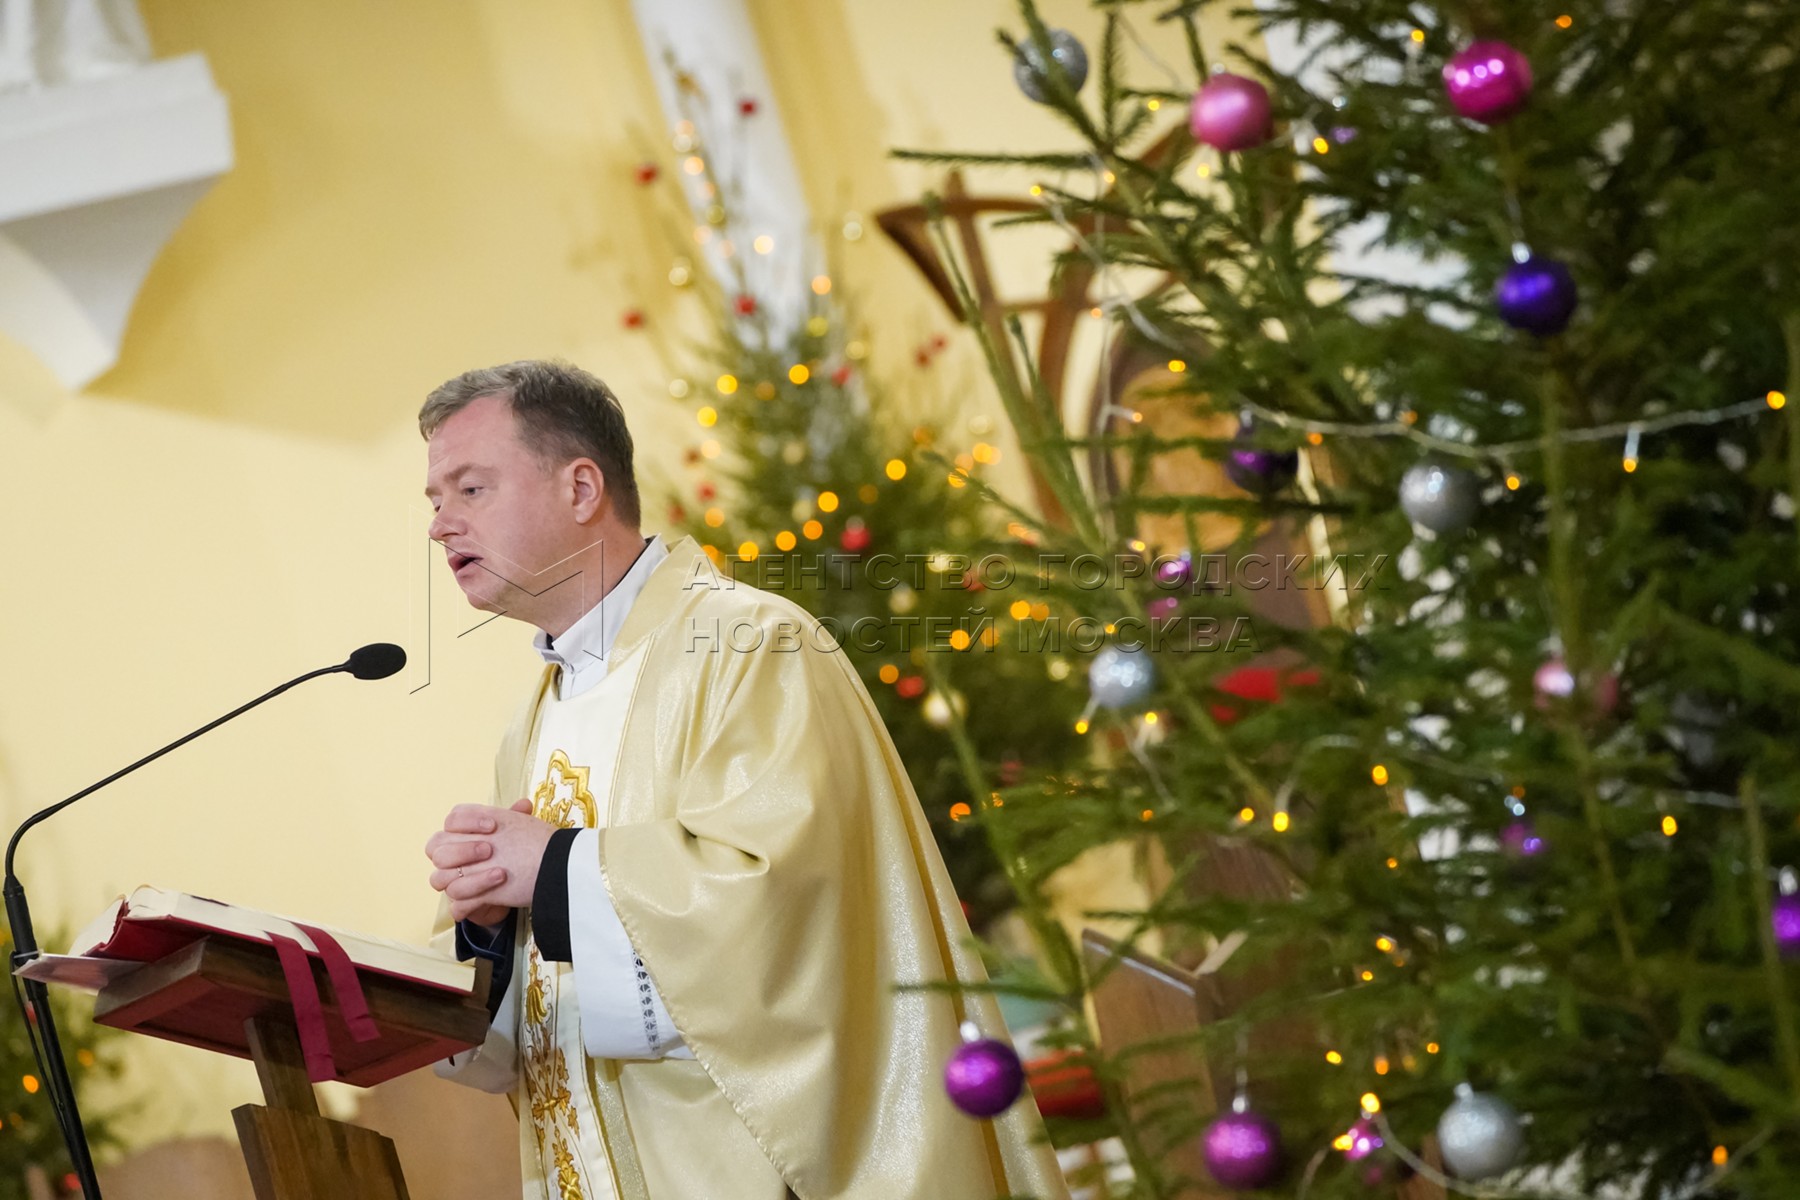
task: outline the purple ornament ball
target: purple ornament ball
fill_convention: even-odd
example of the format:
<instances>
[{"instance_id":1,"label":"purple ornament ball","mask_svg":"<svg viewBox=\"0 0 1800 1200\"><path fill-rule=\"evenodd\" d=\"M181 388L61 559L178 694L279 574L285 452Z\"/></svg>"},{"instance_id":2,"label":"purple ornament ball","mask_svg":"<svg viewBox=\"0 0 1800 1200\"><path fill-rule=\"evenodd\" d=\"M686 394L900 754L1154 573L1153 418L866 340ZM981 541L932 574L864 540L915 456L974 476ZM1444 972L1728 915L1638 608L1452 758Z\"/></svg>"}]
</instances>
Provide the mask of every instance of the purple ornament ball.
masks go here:
<instances>
[{"instance_id":1,"label":"purple ornament ball","mask_svg":"<svg viewBox=\"0 0 1800 1200\"><path fill-rule=\"evenodd\" d=\"M1771 920L1776 945L1784 957L1800 956L1800 894L1778 895L1772 903Z\"/></svg>"},{"instance_id":2,"label":"purple ornament ball","mask_svg":"<svg viewBox=\"0 0 1800 1200\"><path fill-rule=\"evenodd\" d=\"M1248 447L1232 449L1225 460L1225 472L1234 484L1246 491L1261 495L1270 495L1282 489L1296 476L1298 464L1297 452L1291 451L1275 451Z\"/></svg>"},{"instance_id":3,"label":"purple ornament ball","mask_svg":"<svg viewBox=\"0 0 1800 1200\"><path fill-rule=\"evenodd\" d=\"M1546 847L1545 841L1536 831L1531 821L1521 819L1510 823L1503 829L1501 836L1502 845L1509 854L1518 857L1534 857L1543 852Z\"/></svg>"},{"instance_id":4,"label":"purple ornament ball","mask_svg":"<svg viewBox=\"0 0 1800 1200\"><path fill-rule=\"evenodd\" d=\"M1190 111L1190 129L1196 140L1222 151L1244 150L1266 143L1273 135L1272 105L1266 88L1257 80L1224 72L1213 75L1195 94Z\"/></svg>"},{"instance_id":5,"label":"purple ornament ball","mask_svg":"<svg viewBox=\"0 0 1800 1200\"><path fill-rule=\"evenodd\" d=\"M996 1115L1012 1105L1021 1093L1025 1076L1021 1062L1011 1047L995 1039L978 1039L964 1044L952 1055L945 1069L945 1088L950 1099L959 1109L972 1116L986 1118Z\"/></svg>"},{"instance_id":6,"label":"purple ornament ball","mask_svg":"<svg viewBox=\"0 0 1800 1200\"><path fill-rule=\"evenodd\" d=\"M1496 284L1495 296L1498 313L1508 325L1541 336L1549 336L1562 332L1566 328L1578 302L1576 286L1567 266L1553 259L1535 257L1509 268Z\"/></svg>"},{"instance_id":7,"label":"purple ornament ball","mask_svg":"<svg viewBox=\"0 0 1800 1200\"><path fill-rule=\"evenodd\" d=\"M1203 1133L1203 1158L1210 1173L1220 1185L1234 1189L1253 1189L1265 1186L1278 1175L1282 1164L1282 1149L1278 1127L1267 1117L1253 1111L1230 1112L1212 1122Z\"/></svg>"},{"instance_id":8,"label":"purple ornament ball","mask_svg":"<svg viewBox=\"0 0 1800 1200\"><path fill-rule=\"evenodd\" d=\"M1533 85L1533 76L1529 62L1519 50L1502 41L1485 40L1474 43L1453 57L1443 68L1444 83L1452 104L1461 115L1485 124L1497 124L1518 112L1527 104Z\"/></svg>"}]
</instances>

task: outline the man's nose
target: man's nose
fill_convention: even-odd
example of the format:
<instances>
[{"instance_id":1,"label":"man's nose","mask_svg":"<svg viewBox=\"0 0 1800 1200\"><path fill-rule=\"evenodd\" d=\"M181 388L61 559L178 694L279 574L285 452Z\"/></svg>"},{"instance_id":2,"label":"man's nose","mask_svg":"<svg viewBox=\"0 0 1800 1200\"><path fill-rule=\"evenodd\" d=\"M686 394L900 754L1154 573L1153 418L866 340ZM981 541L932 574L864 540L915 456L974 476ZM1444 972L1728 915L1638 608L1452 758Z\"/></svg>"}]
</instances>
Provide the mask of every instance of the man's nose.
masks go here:
<instances>
[{"instance_id":1,"label":"man's nose","mask_svg":"<svg viewBox=\"0 0 1800 1200\"><path fill-rule=\"evenodd\" d=\"M442 542L456 530L457 526L449 507L445 506L435 513L428 530L428 535L433 541Z\"/></svg>"}]
</instances>

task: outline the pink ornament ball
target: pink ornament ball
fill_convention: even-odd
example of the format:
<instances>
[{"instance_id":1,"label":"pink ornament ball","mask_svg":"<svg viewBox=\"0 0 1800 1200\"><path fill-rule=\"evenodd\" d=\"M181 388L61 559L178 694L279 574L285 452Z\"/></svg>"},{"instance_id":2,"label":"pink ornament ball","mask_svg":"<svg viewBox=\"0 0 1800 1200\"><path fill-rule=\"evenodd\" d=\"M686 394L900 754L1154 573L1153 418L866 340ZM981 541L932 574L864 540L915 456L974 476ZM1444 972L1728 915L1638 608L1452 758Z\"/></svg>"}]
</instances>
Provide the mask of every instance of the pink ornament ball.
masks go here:
<instances>
[{"instance_id":1,"label":"pink ornament ball","mask_svg":"<svg viewBox=\"0 0 1800 1200\"><path fill-rule=\"evenodd\" d=\"M985 1118L995 1116L1013 1104L1021 1093L1025 1077L1023 1067L1015 1052L1005 1043L992 1039L978 1039L961 1045L950 1059L945 1070L945 1088L950 1099L962 1111L974 1117Z\"/></svg>"},{"instance_id":2,"label":"pink ornament ball","mask_svg":"<svg viewBox=\"0 0 1800 1200\"><path fill-rule=\"evenodd\" d=\"M1570 702L1576 695L1577 681L1572 671L1560 657L1553 657L1542 664L1534 674L1533 679L1537 708L1548 709L1554 704ZM1603 672L1594 680L1588 698L1596 712L1609 715L1616 707L1619 696L1618 678L1609 672Z\"/></svg>"},{"instance_id":3,"label":"pink ornament ball","mask_svg":"<svg viewBox=\"0 0 1800 1200\"><path fill-rule=\"evenodd\" d=\"M1345 1158L1351 1161L1362 1161L1385 1146L1385 1142L1380 1133L1378 1125L1368 1117L1362 1117L1355 1122L1347 1134L1348 1140L1344 1147Z\"/></svg>"},{"instance_id":4,"label":"pink ornament ball","mask_svg":"<svg viewBox=\"0 0 1800 1200\"><path fill-rule=\"evenodd\" d=\"M1498 124L1524 108L1532 91L1533 77L1529 61L1513 46L1498 40L1477 41L1452 58L1443 69L1444 83L1452 104L1461 115L1488 125Z\"/></svg>"},{"instance_id":5,"label":"pink ornament ball","mask_svg":"<svg viewBox=\"0 0 1800 1200\"><path fill-rule=\"evenodd\" d=\"M1194 96L1190 112L1190 129L1196 140L1222 151L1238 151L1264 144L1273 136L1272 105L1266 88L1256 80L1229 73L1218 73L1207 81Z\"/></svg>"},{"instance_id":6,"label":"pink ornament ball","mask_svg":"<svg viewBox=\"0 0 1800 1200\"><path fill-rule=\"evenodd\" d=\"M1203 1157L1208 1170L1220 1185L1236 1191L1263 1187L1274 1180L1282 1167L1282 1147L1278 1128L1269 1118L1256 1111L1233 1111L1212 1122L1202 1134Z\"/></svg>"},{"instance_id":7,"label":"pink ornament ball","mask_svg":"<svg viewBox=\"0 0 1800 1200\"><path fill-rule=\"evenodd\" d=\"M1778 895L1772 903L1771 920L1775 942L1782 956L1789 959L1800 956L1800 894Z\"/></svg>"}]
</instances>

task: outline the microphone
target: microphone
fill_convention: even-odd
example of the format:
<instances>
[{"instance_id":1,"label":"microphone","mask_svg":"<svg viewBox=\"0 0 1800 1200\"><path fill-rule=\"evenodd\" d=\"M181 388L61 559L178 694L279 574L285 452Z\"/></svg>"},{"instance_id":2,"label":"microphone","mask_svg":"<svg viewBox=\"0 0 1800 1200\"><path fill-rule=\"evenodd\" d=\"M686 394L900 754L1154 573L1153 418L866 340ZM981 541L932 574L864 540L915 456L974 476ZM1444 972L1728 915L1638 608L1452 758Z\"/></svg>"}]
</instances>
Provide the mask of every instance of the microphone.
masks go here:
<instances>
[{"instance_id":1,"label":"microphone","mask_svg":"<svg viewBox=\"0 0 1800 1200\"><path fill-rule=\"evenodd\" d=\"M357 648L343 663L311 671L285 683L61 801L30 815L12 834L4 855L4 883L0 888L13 939L12 968L19 968L39 954L23 886L14 870L15 852L26 831L81 799L301 683L326 674L348 673L361 680L377 680L397 674L407 662L404 648L391 643L374 643ZM49 1097L61 1127L83 1195L90 1200L99 1200L100 1192L91 1156L56 1031L45 985L37 980L23 980L24 995L18 994L19 978L13 975L15 989Z\"/></svg>"},{"instance_id":2,"label":"microphone","mask_svg":"<svg viewBox=\"0 0 1800 1200\"><path fill-rule=\"evenodd\" d=\"M390 643L375 643L361 647L352 653L340 669L346 670L359 680L375 680L385 678L397 673L404 667L407 658L403 647Z\"/></svg>"}]
</instances>

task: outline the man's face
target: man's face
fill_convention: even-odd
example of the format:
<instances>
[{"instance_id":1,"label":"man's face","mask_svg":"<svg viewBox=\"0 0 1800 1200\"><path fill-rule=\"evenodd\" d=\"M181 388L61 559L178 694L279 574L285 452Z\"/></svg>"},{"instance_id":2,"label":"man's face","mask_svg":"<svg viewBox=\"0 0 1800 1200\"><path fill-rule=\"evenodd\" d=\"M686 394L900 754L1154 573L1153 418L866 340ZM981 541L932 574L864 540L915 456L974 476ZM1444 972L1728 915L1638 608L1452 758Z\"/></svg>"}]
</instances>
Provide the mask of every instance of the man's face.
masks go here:
<instances>
[{"instance_id":1,"label":"man's face","mask_svg":"<svg viewBox=\"0 0 1800 1200\"><path fill-rule=\"evenodd\" d=\"M558 573L580 535L557 471L550 471L522 442L508 400L488 395L475 400L443 422L429 441L426 495L436 511L428 535L443 545L456 580L472 606L531 622L544 605L543 595L562 578Z\"/></svg>"}]
</instances>

